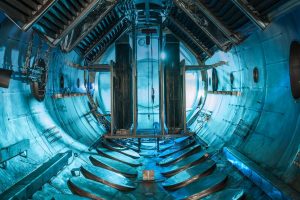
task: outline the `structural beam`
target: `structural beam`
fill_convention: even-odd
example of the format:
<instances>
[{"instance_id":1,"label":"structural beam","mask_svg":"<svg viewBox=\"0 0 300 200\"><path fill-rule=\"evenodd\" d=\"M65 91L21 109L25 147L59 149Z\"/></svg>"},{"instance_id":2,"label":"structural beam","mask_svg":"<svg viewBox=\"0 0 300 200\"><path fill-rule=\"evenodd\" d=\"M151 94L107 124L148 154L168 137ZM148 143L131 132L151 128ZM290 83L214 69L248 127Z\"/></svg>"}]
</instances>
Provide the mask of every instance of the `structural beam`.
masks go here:
<instances>
[{"instance_id":1,"label":"structural beam","mask_svg":"<svg viewBox=\"0 0 300 200\"><path fill-rule=\"evenodd\" d=\"M182 72L183 86L183 100L182 111L183 109L182 113L183 117L182 116L183 120L183 129L185 134L187 131L186 113L186 69L185 69L186 67L184 59L180 64L181 67L182 65L181 74Z\"/></svg>"},{"instance_id":2,"label":"structural beam","mask_svg":"<svg viewBox=\"0 0 300 200\"><path fill-rule=\"evenodd\" d=\"M112 9L116 6L118 2L117 1L113 1L111 5L107 6L107 7L106 11L100 14L100 15L87 30L85 30L83 34L78 37L68 49L66 49L67 52L71 51L74 47L78 45L90 32L103 20Z\"/></svg>"},{"instance_id":3,"label":"structural beam","mask_svg":"<svg viewBox=\"0 0 300 200\"><path fill-rule=\"evenodd\" d=\"M55 46L60 42L62 38L63 38L75 27L80 23L89 12L93 10L94 7L98 4L99 0L92 0L76 18L68 25L68 27L63 30L57 37L52 40L53 39L50 39L52 44Z\"/></svg>"},{"instance_id":4,"label":"structural beam","mask_svg":"<svg viewBox=\"0 0 300 200\"><path fill-rule=\"evenodd\" d=\"M133 129L132 131L133 135L136 135L137 129L137 42L135 20L135 16L133 16L132 19L132 43L133 48L132 57L132 79L133 77L132 84L133 103ZM149 5L149 2L148 3Z\"/></svg>"},{"instance_id":5,"label":"structural beam","mask_svg":"<svg viewBox=\"0 0 300 200\"><path fill-rule=\"evenodd\" d=\"M182 38L177 34L173 31L172 31L170 27L168 27L168 29L170 32L171 33L179 40L187 47L189 51L191 51L194 56L195 56L199 63L205 62L204 61L204 59L199 55L198 54L194 49L192 49L188 43L183 40L183 38Z\"/></svg>"},{"instance_id":6,"label":"structural beam","mask_svg":"<svg viewBox=\"0 0 300 200\"><path fill-rule=\"evenodd\" d=\"M178 138L190 136L194 136L196 134L192 132L189 133L179 134L167 134L151 135L145 134L147 135L141 134L139 134L135 136L133 135L106 135L108 134L103 135L103 138L108 139L119 139L136 138Z\"/></svg>"},{"instance_id":7,"label":"structural beam","mask_svg":"<svg viewBox=\"0 0 300 200\"><path fill-rule=\"evenodd\" d=\"M203 52L207 54L207 56L211 57L212 56L212 52L200 41L194 36L191 32L184 29L183 29L182 25L177 22L174 18L169 16L168 19L168 20L180 29L180 31L181 31L187 34L190 38Z\"/></svg>"},{"instance_id":8,"label":"structural beam","mask_svg":"<svg viewBox=\"0 0 300 200\"><path fill-rule=\"evenodd\" d=\"M203 4L201 0L197 0L196 3L197 1L196 5L199 10L217 27L232 43L238 44L242 39L239 35L233 32L222 23L207 7Z\"/></svg>"},{"instance_id":9,"label":"structural beam","mask_svg":"<svg viewBox=\"0 0 300 200\"><path fill-rule=\"evenodd\" d=\"M239 91L207 91L208 94L223 95L237 96L241 96L243 94Z\"/></svg>"},{"instance_id":10,"label":"structural beam","mask_svg":"<svg viewBox=\"0 0 300 200\"><path fill-rule=\"evenodd\" d=\"M52 97L54 99L60 99L64 98L77 97L85 96L88 94L84 93L55 93L57 94L53 94Z\"/></svg>"},{"instance_id":11,"label":"structural beam","mask_svg":"<svg viewBox=\"0 0 300 200\"><path fill-rule=\"evenodd\" d=\"M160 116L160 123L161 135L165 135L165 112L164 95L164 67L163 60L161 55L163 51L163 35L162 26L160 26L159 29L159 95L160 101L159 99L160 105L159 103L160 109L159 108Z\"/></svg>"},{"instance_id":12,"label":"structural beam","mask_svg":"<svg viewBox=\"0 0 300 200\"><path fill-rule=\"evenodd\" d=\"M110 72L111 68L110 65L106 64L94 64L86 66L82 66L78 64L69 62L68 64L67 62L68 66L69 66L76 69L80 70L84 70L96 72Z\"/></svg>"},{"instance_id":13,"label":"structural beam","mask_svg":"<svg viewBox=\"0 0 300 200\"><path fill-rule=\"evenodd\" d=\"M217 45L217 47L223 51L225 51L227 50L225 46L223 46L217 38L213 35L212 34L205 26L202 26L192 13L178 0L174 0L174 2L177 6L179 8L196 24L198 28L199 28L206 34L208 38L210 38L213 43Z\"/></svg>"},{"instance_id":14,"label":"structural beam","mask_svg":"<svg viewBox=\"0 0 300 200\"><path fill-rule=\"evenodd\" d=\"M189 65L185 66L185 70L187 71L191 70L189 71L195 70L206 71L211 69L216 68L220 66L226 65L229 63L225 61L220 61L216 63L211 65Z\"/></svg>"},{"instance_id":15,"label":"structural beam","mask_svg":"<svg viewBox=\"0 0 300 200\"><path fill-rule=\"evenodd\" d=\"M7 190L0 194L0 199L30 199L33 194L38 190L54 176L65 166L68 164L68 160L72 155L72 151L66 151L68 152L58 154L45 163L43 164L34 171L22 179Z\"/></svg>"},{"instance_id":16,"label":"structural beam","mask_svg":"<svg viewBox=\"0 0 300 200\"><path fill-rule=\"evenodd\" d=\"M11 159L15 157L15 156L22 155L22 154L26 155L26 153L30 146L30 141L27 139L26 139L18 142L9 146L1 148L0 151L0 164L2 168L5 168L6 166L6 162Z\"/></svg>"},{"instance_id":17,"label":"structural beam","mask_svg":"<svg viewBox=\"0 0 300 200\"><path fill-rule=\"evenodd\" d=\"M299 199L299 193L298 193L292 189L287 185L260 167L258 165L248 158L241 153L234 149L232 148L226 147L222 150L227 160L232 163L232 165L236 167L239 170L253 182L259 187L272 199Z\"/></svg>"},{"instance_id":18,"label":"structural beam","mask_svg":"<svg viewBox=\"0 0 300 200\"><path fill-rule=\"evenodd\" d=\"M8 4L3 1L0 2L0 9L4 11L9 18L23 31L26 31L46 13L57 1L58 0L45 0L40 2L41 5L36 6L37 10L32 10L30 13L32 14L28 17L23 14L17 9L20 9L25 10L29 8L24 5L20 4L19 3L18 5L19 1L17 1L14 3L12 2L14 6Z\"/></svg>"},{"instance_id":19,"label":"structural beam","mask_svg":"<svg viewBox=\"0 0 300 200\"><path fill-rule=\"evenodd\" d=\"M111 112L111 126L110 135L113 136L114 134L115 124L114 120L115 122L114 109L114 91L113 93L114 87L114 75L115 77L114 66L115 64L112 60L111 62L111 67L112 65L111 69L110 80L111 81L110 86L111 84L110 88L111 104L110 108Z\"/></svg>"},{"instance_id":20,"label":"structural beam","mask_svg":"<svg viewBox=\"0 0 300 200\"><path fill-rule=\"evenodd\" d=\"M93 42L84 53L83 56L84 57L85 57L100 43L116 28L122 23L123 23L123 21L124 17L117 22L119 23L117 23L108 30L107 31L103 37L99 38L94 41Z\"/></svg>"},{"instance_id":21,"label":"structural beam","mask_svg":"<svg viewBox=\"0 0 300 200\"><path fill-rule=\"evenodd\" d=\"M270 23L262 18L257 10L247 2L244 0L231 0L247 17L248 18L259 28L262 30L264 30L269 24Z\"/></svg>"}]
</instances>

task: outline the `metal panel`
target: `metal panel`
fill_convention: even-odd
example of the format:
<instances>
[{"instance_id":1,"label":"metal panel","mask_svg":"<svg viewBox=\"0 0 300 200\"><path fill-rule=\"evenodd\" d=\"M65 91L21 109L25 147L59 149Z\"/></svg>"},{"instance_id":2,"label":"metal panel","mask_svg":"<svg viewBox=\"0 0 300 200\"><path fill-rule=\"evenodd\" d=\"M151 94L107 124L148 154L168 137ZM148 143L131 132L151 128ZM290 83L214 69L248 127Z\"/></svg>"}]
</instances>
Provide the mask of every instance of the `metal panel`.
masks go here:
<instances>
[{"instance_id":1,"label":"metal panel","mask_svg":"<svg viewBox=\"0 0 300 200\"><path fill-rule=\"evenodd\" d=\"M121 174L126 177L131 178L137 177L138 173L136 169L135 168L121 162L108 158L101 156L93 155L89 157L90 160L93 165L101 167L117 173Z\"/></svg>"},{"instance_id":2,"label":"metal panel","mask_svg":"<svg viewBox=\"0 0 300 200\"><path fill-rule=\"evenodd\" d=\"M13 73L13 71L12 70L4 69L0 69L0 87L7 88L9 87L9 83L10 83L11 76Z\"/></svg>"},{"instance_id":3,"label":"metal panel","mask_svg":"<svg viewBox=\"0 0 300 200\"><path fill-rule=\"evenodd\" d=\"M197 19L195 17L188 8L186 8L184 4L181 2L177 0L173 1L175 2L176 6L182 10L195 24L199 29L203 31L212 42L218 46L218 48L224 51L226 51L228 48L228 44L221 42L214 34L214 33L209 30L207 26L209 25L202 25L203 23Z\"/></svg>"},{"instance_id":4,"label":"metal panel","mask_svg":"<svg viewBox=\"0 0 300 200\"><path fill-rule=\"evenodd\" d=\"M0 9L4 11L7 15L18 27L24 31L26 31L33 26L33 24L37 22L57 1L58 0L48 0L42 2L37 5L36 10L29 7L24 4L20 3L19 1L11 2L10 4L6 3L3 1L0 2ZM28 10L27 15L20 12L20 10L25 11L23 10Z\"/></svg>"},{"instance_id":5,"label":"metal panel","mask_svg":"<svg viewBox=\"0 0 300 200\"><path fill-rule=\"evenodd\" d=\"M132 50L129 41L129 36L126 34L118 40L115 45L116 57L116 62L114 66L113 90L114 95L113 96L113 110L112 110L114 118L114 125L117 130L121 129L128 130L131 128L133 120L133 111L132 107L133 105L132 86L133 82L132 75Z\"/></svg>"},{"instance_id":6,"label":"metal panel","mask_svg":"<svg viewBox=\"0 0 300 200\"><path fill-rule=\"evenodd\" d=\"M229 162L230 162L246 176L265 192L270 198L275 199L286 199L284 200L297 199L299 196L299 194L284 183L279 180L267 172L265 171L252 161L236 150L232 148L224 147L223 152Z\"/></svg>"},{"instance_id":7,"label":"metal panel","mask_svg":"<svg viewBox=\"0 0 300 200\"><path fill-rule=\"evenodd\" d=\"M172 35L167 33L166 38L166 43L164 48L164 52L166 56L164 63L165 67L164 71L165 75L164 86L165 93L164 94L166 106L165 111L166 121L166 125L168 129L168 133L172 134L176 133L180 133L180 131L184 129L183 108L184 97L183 94L183 78L182 67L184 67L180 65L180 49L179 40Z\"/></svg>"},{"instance_id":8,"label":"metal panel","mask_svg":"<svg viewBox=\"0 0 300 200\"><path fill-rule=\"evenodd\" d=\"M28 199L47 182L61 170L68 163L68 159L72 156L72 151L68 151L65 153L60 153L55 156L28 175L15 184L10 188L0 195L0 199Z\"/></svg>"},{"instance_id":9,"label":"metal panel","mask_svg":"<svg viewBox=\"0 0 300 200\"><path fill-rule=\"evenodd\" d=\"M85 165L80 168L80 169L83 175L87 178L104 184L119 190L124 191L131 191L135 189L135 187L132 181L129 179L117 173L103 168L91 166L92 165Z\"/></svg>"},{"instance_id":10,"label":"metal panel","mask_svg":"<svg viewBox=\"0 0 300 200\"><path fill-rule=\"evenodd\" d=\"M28 150L30 146L30 141L27 139L26 139L18 142L9 146L1 148L0 151L0 163L4 162Z\"/></svg>"},{"instance_id":11,"label":"metal panel","mask_svg":"<svg viewBox=\"0 0 300 200\"><path fill-rule=\"evenodd\" d=\"M268 21L263 19L258 13L259 12L255 10L255 8L245 1L243 0L230 0L250 19L257 27L258 27L263 30L269 25L269 23Z\"/></svg>"}]
</instances>

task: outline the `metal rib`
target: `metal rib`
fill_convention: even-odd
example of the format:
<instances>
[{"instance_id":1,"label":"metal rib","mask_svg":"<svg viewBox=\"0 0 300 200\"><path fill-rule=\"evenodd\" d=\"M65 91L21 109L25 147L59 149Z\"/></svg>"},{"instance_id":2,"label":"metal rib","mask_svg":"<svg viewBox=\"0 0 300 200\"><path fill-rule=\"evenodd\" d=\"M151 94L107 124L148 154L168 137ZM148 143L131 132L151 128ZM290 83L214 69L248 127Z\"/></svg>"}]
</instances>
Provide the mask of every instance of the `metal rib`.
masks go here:
<instances>
[{"instance_id":1,"label":"metal rib","mask_svg":"<svg viewBox=\"0 0 300 200\"><path fill-rule=\"evenodd\" d=\"M121 174L126 177L131 178L133 178L137 176L137 170L134 168L128 165L115 160L99 156L94 155L89 157L90 160L93 165L101 167L117 173Z\"/></svg>"},{"instance_id":2,"label":"metal rib","mask_svg":"<svg viewBox=\"0 0 300 200\"><path fill-rule=\"evenodd\" d=\"M202 0L197 0L197 1L196 5L207 18L210 19L213 24L229 39L230 39L230 41L236 44L238 44L242 39L238 34L234 33L230 30L206 7L201 1Z\"/></svg>"},{"instance_id":3,"label":"metal rib","mask_svg":"<svg viewBox=\"0 0 300 200\"><path fill-rule=\"evenodd\" d=\"M257 15L258 11L254 10L254 8L248 3L243 0L230 0L250 19L250 20L258 27L262 30L264 30L269 24L269 22L265 20L263 20L259 14L258 13Z\"/></svg>"},{"instance_id":4,"label":"metal rib","mask_svg":"<svg viewBox=\"0 0 300 200\"><path fill-rule=\"evenodd\" d=\"M210 57L212 56L212 54L208 48L201 42L197 41L197 38L196 40L195 36L192 35L191 32L188 32L185 30L183 28L175 19L169 16L168 19L169 21L170 19L170 22L177 26L180 30L181 31L185 33L190 36L190 37L197 46Z\"/></svg>"},{"instance_id":5,"label":"metal rib","mask_svg":"<svg viewBox=\"0 0 300 200\"><path fill-rule=\"evenodd\" d=\"M190 11L185 8L182 4L182 3L177 0L174 0L174 1L178 8L180 8L183 12L184 10L184 12L197 26L199 28L211 39L211 41L215 43L218 47L220 49L224 51L228 50L226 48L226 47L221 44L216 37L211 34L204 26L199 25L199 23L190 12Z\"/></svg>"},{"instance_id":6,"label":"metal rib","mask_svg":"<svg viewBox=\"0 0 300 200\"><path fill-rule=\"evenodd\" d=\"M100 15L90 27L86 30L85 30L84 34L83 34L77 38L75 42L67 49L66 48L66 52L69 52L70 51L76 46L91 32L100 22L101 21L105 18L110 11L114 8L117 3L118 2L113 2L115 3L109 6L108 7L105 12Z\"/></svg>"}]
</instances>

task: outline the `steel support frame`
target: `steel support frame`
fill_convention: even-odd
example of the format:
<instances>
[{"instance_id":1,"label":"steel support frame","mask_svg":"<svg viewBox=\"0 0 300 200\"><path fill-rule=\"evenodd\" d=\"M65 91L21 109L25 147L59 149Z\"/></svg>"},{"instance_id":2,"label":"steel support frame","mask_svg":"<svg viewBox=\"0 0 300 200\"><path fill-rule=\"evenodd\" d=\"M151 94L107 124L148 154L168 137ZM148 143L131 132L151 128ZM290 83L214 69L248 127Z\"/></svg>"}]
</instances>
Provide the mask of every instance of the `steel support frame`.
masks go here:
<instances>
[{"instance_id":1,"label":"steel support frame","mask_svg":"<svg viewBox=\"0 0 300 200\"><path fill-rule=\"evenodd\" d=\"M111 131L110 135L113 136L114 134L114 113L113 115L114 111L113 113L114 107L114 91L113 93L114 85L114 65L115 65L113 61L111 61L111 84L110 91L111 89L110 93L111 92L110 96L111 94Z\"/></svg>"},{"instance_id":2,"label":"steel support frame","mask_svg":"<svg viewBox=\"0 0 300 200\"><path fill-rule=\"evenodd\" d=\"M132 134L135 136L137 132L137 42L135 21L135 17L133 17L132 22L132 43L133 48L132 59L132 76L133 82L132 86L133 102L133 121Z\"/></svg>"},{"instance_id":3,"label":"steel support frame","mask_svg":"<svg viewBox=\"0 0 300 200\"><path fill-rule=\"evenodd\" d=\"M106 44L106 48L112 44L114 40L115 41L119 38L125 33L126 33L129 27L128 25L129 22L125 22L123 23L127 23L126 25L127 27L122 30L119 35L114 36L111 42L107 45ZM89 61L88 59L89 62L87 63L93 63L97 61L102 55L104 51L103 50L99 52L98 52L96 56L91 59L93 60ZM107 33L104 37L103 36L99 42L98 41L94 48L100 43L101 43L106 36L108 36L108 35ZM114 28L116 27L115 25ZM111 31L113 30L112 28ZM84 56L85 57L88 55Z\"/></svg>"},{"instance_id":4,"label":"steel support frame","mask_svg":"<svg viewBox=\"0 0 300 200\"><path fill-rule=\"evenodd\" d=\"M107 15L109 13L110 13L117 4L118 2L116 1L111 4L112 5L107 6L107 7L106 11L99 16L94 22L81 36L77 38L75 42L66 50L66 52L70 52L72 50L93 30Z\"/></svg>"},{"instance_id":5,"label":"steel support frame","mask_svg":"<svg viewBox=\"0 0 300 200\"><path fill-rule=\"evenodd\" d=\"M106 64L94 64L86 66L82 66L78 64L74 63L68 63L69 66L76 69L80 70L84 70L96 72L110 72L110 65Z\"/></svg>"},{"instance_id":6,"label":"steel support frame","mask_svg":"<svg viewBox=\"0 0 300 200\"><path fill-rule=\"evenodd\" d=\"M184 29L174 18L169 16L168 19L168 20L172 23L178 28L179 28L181 32L183 32L190 37L190 39L205 53L206 53L208 57L211 57L212 56L212 52L202 43L197 41L197 39L195 37L185 30Z\"/></svg>"},{"instance_id":7,"label":"steel support frame","mask_svg":"<svg viewBox=\"0 0 300 200\"><path fill-rule=\"evenodd\" d=\"M212 23L228 38L232 43L237 44L241 42L242 40L242 39L238 34L234 33L228 28L212 13L201 1L202 0L198 0L195 2L197 7ZM191 2L190 0L188 1ZM192 2L194 2L193 0Z\"/></svg>"},{"instance_id":8,"label":"steel support frame","mask_svg":"<svg viewBox=\"0 0 300 200\"><path fill-rule=\"evenodd\" d=\"M133 135L103 135L103 138L108 139L119 139L136 138L163 138L161 139L170 138L177 138L190 136L194 136L196 134L192 132L186 132L188 133L180 134L167 134L161 135L163 134L155 135L151 135L145 134L147 135L139 134L135 136Z\"/></svg>"},{"instance_id":9,"label":"steel support frame","mask_svg":"<svg viewBox=\"0 0 300 200\"><path fill-rule=\"evenodd\" d=\"M178 8L179 8L196 24L198 28L200 28L215 45L217 45L217 47L223 51L225 51L227 50L226 46L223 46L216 37L211 34L209 30L208 30L203 26L199 25L199 23L192 13L187 9L182 4L179 0L174 0L174 2Z\"/></svg>"},{"instance_id":10,"label":"steel support frame","mask_svg":"<svg viewBox=\"0 0 300 200\"><path fill-rule=\"evenodd\" d=\"M180 65L182 66L181 73L182 73L183 81L183 103L182 107L183 111L182 110L183 118L183 129L185 134L187 131L186 113L186 70L185 61L183 60Z\"/></svg>"},{"instance_id":11,"label":"steel support frame","mask_svg":"<svg viewBox=\"0 0 300 200\"><path fill-rule=\"evenodd\" d=\"M88 47L90 48L86 50L82 56L85 57L87 57L88 54L100 43L108 36L111 32L112 31L119 25L124 22L123 21L124 18L123 18L113 26L110 29L104 36L100 38L96 41L94 43L91 47Z\"/></svg>"},{"instance_id":12,"label":"steel support frame","mask_svg":"<svg viewBox=\"0 0 300 200\"><path fill-rule=\"evenodd\" d=\"M90 11L98 4L99 0L92 0L92 2L86 7L84 9L76 18L76 19L69 24L67 28L66 28L55 38L51 39L47 37L46 38L50 41L52 45L56 46L72 29L79 24Z\"/></svg>"},{"instance_id":13,"label":"steel support frame","mask_svg":"<svg viewBox=\"0 0 300 200\"><path fill-rule=\"evenodd\" d=\"M160 25L159 30L159 85L160 91L159 89L160 107L159 111L160 115L160 123L161 135L165 135L165 115L164 94L164 65L162 57L163 49L163 36L162 25Z\"/></svg>"},{"instance_id":14,"label":"steel support frame","mask_svg":"<svg viewBox=\"0 0 300 200\"><path fill-rule=\"evenodd\" d=\"M269 24L269 22L265 20L262 19L262 18L254 8L254 7L249 4L249 3L244 0L231 0L240 10L241 12L245 14L248 19L252 22L259 28L262 30L266 29L266 28Z\"/></svg>"},{"instance_id":15,"label":"steel support frame","mask_svg":"<svg viewBox=\"0 0 300 200\"><path fill-rule=\"evenodd\" d=\"M43 4L32 16L30 16L27 22L22 20L26 20L25 16L23 17L21 16L24 16L19 13L17 13L13 10L8 7L4 2L0 2L0 7L3 7L5 12L9 12L6 14L8 18L16 24L22 31L26 31L32 27L35 22L37 22L50 8L59 0L49 0L44 3ZM16 20L21 20L23 24L24 25L21 25L16 22L14 18L18 19Z\"/></svg>"},{"instance_id":16,"label":"steel support frame","mask_svg":"<svg viewBox=\"0 0 300 200\"><path fill-rule=\"evenodd\" d=\"M181 37L176 34L168 27L167 27L170 32L179 40L191 51L198 61L199 63L203 63L204 61L205 60L201 58L188 44L184 41L183 40Z\"/></svg>"},{"instance_id":17,"label":"steel support frame","mask_svg":"<svg viewBox=\"0 0 300 200\"><path fill-rule=\"evenodd\" d=\"M64 153L59 153L33 171L33 172L29 174L20 180L1 194L0 195L0 199L27 199L31 198L33 194L37 191L47 182L53 177L57 175L68 163L69 159L72 155L72 151L70 150Z\"/></svg>"},{"instance_id":18,"label":"steel support frame","mask_svg":"<svg viewBox=\"0 0 300 200\"><path fill-rule=\"evenodd\" d=\"M186 71L187 71L191 70L190 71L194 70L205 71L215 68L228 64L227 63L226 61L220 61L216 63L211 65L204 65L206 64L200 65L189 65L185 66Z\"/></svg>"}]
</instances>

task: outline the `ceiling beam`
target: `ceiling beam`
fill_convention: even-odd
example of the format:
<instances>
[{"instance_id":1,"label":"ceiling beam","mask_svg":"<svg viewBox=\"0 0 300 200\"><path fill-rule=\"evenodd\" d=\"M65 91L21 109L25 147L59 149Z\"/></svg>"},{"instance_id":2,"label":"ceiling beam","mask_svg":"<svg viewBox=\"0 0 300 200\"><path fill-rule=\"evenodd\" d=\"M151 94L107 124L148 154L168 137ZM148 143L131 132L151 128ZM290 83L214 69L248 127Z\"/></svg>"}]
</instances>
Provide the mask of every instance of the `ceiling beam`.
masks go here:
<instances>
[{"instance_id":1,"label":"ceiling beam","mask_svg":"<svg viewBox=\"0 0 300 200\"><path fill-rule=\"evenodd\" d=\"M101 13L88 29L84 31L84 33L77 38L74 43L70 45L70 47L66 49L66 52L69 52L74 49L74 47L78 45L94 28L104 19L105 19L112 9L116 6L118 2L116 1L115 1L111 4L107 6L105 12Z\"/></svg>"},{"instance_id":2,"label":"ceiling beam","mask_svg":"<svg viewBox=\"0 0 300 200\"><path fill-rule=\"evenodd\" d=\"M205 71L215 68L225 65L226 65L229 63L225 61L219 61L219 62L209 65L204 65L206 64L200 65L186 65L185 67L186 71L195 70Z\"/></svg>"},{"instance_id":3,"label":"ceiling beam","mask_svg":"<svg viewBox=\"0 0 300 200\"><path fill-rule=\"evenodd\" d=\"M239 35L239 34L233 32L222 23L202 2L202 0L197 0L196 3L197 1L196 5L199 10L217 27L231 42L237 44L241 42L242 40L242 39ZM194 2L193 0L192 2Z\"/></svg>"},{"instance_id":4,"label":"ceiling beam","mask_svg":"<svg viewBox=\"0 0 300 200\"><path fill-rule=\"evenodd\" d=\"M247 2L244 0L231 0L240 10L241 12L245 14L248 19L252 22L259 28L262 30L267 29L265 28L269 25L269 21L263 19L262 17L257 10Z\"/></svg>"},{"instance_id":5,"label":"ceiling beam","mask_svg":"<svg viewBox=\"0 0 300 200\"><path fill-rule=\"evenodd\" d=\"M123 22L121 24L119 23L121 27L117 31L118 33L113 34L113 35L110 39L110 41L103 46L103 49L96 53L96 55L91 58L93 59L87 59L88 63L93 63L97 61L103 54L109 46L124 34L129 29L130 25L130 23L126 17L126 20L119 22ZM105 37L109 35L109 32L107 35L100 40L97 44L100 44Z\"/></svg>"},{"instance_id":6,"label":"ceiling beam","mask_svg":"<svg viewBox=\"0 0 300 200\"><path fill-rule=\"evenodd\" d=\"M89 45L88 49L85 50L83 54L83 57L85 57L100 43L117 27L124 21L125 17L123 15L123 18L119 19L119 21L108 30L107 31L103 37L99 38L96 39L96 41L95 39L91 45Z\"/></svg>"},{"instance_id":7,"label":"ceiling beam","mask_svg":"<svg viewBox=\"0 0 300 200\"><path fill-rule=\"evenodd\" d=\"M98 4L99 0L92 0L84 9L68 26L68 27L63 30L59 35L58 37L51 39L50 39L52 44L55 46L72 30L85 18L88 13L92 11L94 7Z\"/></svg>"},{"instance_id":8,"label":"ceiling beam","mask_svg":"<svg viewBox=\"0 0 300 200\"><path fill-rule=\"evenodd\" d=\"M209 57L213 56L212 55L212 52L200 41L189 31L183 28L182 25L177 22L173 17L169 16L168 19L168 20L176 26L177 26L179 30L189 36L192 41Z\"/></svg>"},{"instance_id":9,"label":"ceiling beam","mask_svg":"<svg viewBox=\"0 0 300 200\"><path fill-rule=\"evenodd\" d=\"M188 9L178 0L174 0L175 5L179 8L195 23L197 27L201 29L207 36L217 47L223 51L227 51L227 47L220 43L220 41L204 26L200 24L198 19L196 19L194 15Z\"/></svg>"}]
</instances>

